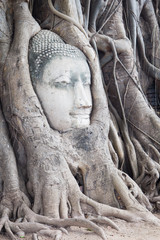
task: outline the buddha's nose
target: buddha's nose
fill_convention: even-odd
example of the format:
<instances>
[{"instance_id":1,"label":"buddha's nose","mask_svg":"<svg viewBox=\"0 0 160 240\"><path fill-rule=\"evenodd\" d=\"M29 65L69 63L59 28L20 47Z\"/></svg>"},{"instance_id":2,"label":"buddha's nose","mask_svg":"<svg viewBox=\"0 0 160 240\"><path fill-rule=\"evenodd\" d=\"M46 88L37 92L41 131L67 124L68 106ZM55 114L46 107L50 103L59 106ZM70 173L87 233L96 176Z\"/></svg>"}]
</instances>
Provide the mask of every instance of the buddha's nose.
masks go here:
<instances>
[{"instance_id":1,"label":"buddha's nose","mask_svg":"<svg viewBox=\"0 0 160 240\"><path fill-rule=\"evenodd\" d=\"M85 88L82 82L83 81L77 81L75 84L75 107L78 108L90 108L92 107L91 100L90 92L88 90L88 94L85 90Z\"/></svg>"}]
</instances>

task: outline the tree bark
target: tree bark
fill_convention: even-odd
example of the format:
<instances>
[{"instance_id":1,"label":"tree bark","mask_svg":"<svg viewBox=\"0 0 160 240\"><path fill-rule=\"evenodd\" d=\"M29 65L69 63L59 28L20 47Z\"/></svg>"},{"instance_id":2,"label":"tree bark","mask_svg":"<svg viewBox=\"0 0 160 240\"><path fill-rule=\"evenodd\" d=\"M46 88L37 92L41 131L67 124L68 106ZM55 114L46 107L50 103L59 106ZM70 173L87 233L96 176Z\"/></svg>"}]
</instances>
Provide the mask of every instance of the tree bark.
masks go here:
<instances>
[{"instance_id":1,"label":"tree bark","mask_svg":"<svg viewBox=\"0 0 160 240\"><path fill-rule=\"evenodd\" d=\"M151 27L156 26L155 33L159 34L158 5L153 1L128 1L98 1L89 0L85 2L77 0L61 1L49 1L49 6L44 0L32 1L16 0L15 2L4 0L0 0L0 50L1 54L0 65L1 98L2 112L0 109L0 134L1 138L0 149L1 172L0 181L1 200L0 207L1 216L0 225L0 231L4 227L11 238L15 240L14 233L22 237L27 231L43 234L62 237L62 231L55 232L50 226L64 227L74 225L93 229L102 239L106 239L102 229L91 221L84 218L84 215L90 213L92 221L92 214L98 216L95 221L103 222L117 229L116 225L106 217L112 216L131 221L139 221L143 220L160 225L159 220L150 213L153 206L158 208L160 187L159 182L160 164L160 136L159 131L160 123L159 118L148 102L147 97L143 91L142 83L144 79L140 79L142 71L136 66L141 66L146 75L155 83L158 90L160 73L158 61L153 58L160 56L158 51L152 54L152 61L147 59L148 54L145 50L145 43L152 48L154 44L149 39L147 43L145 37L146 31L138 24L145 19ZM77 129L65 133L61 133L51 128L42 106L33 88L29 71L28 52L29 40L43 28L55 32L67 43L78 47L85 55L89 64L92 77L91 91L92 95L93 107L90 126L85 129ZM19 217L26 218L28 223L9 221L12 217L15 221ZM152 41L159 42L158 37ZM129 22L125 20L130 16ZM29 12L28 3L31 11Z\"/></svg>"}]
</instances>

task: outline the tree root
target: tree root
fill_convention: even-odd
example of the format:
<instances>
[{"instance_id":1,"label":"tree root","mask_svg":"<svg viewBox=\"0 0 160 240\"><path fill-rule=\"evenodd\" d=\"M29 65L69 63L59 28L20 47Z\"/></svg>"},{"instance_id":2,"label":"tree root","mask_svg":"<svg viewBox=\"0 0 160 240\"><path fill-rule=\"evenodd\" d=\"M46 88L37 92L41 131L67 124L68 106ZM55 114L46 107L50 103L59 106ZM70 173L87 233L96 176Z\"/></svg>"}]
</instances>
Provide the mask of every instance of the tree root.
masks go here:
<instances>
[{"instance_id":1,"label":"tree root","mask_svg":"<svg viewBox=\"0 0 160 240\"><path fill-rule=\"evenodd\" d=\"M108 218L101 216L95 216L90 215L87 219L93 222L107 225L119 231L120 230L118 226L112 221Z\"/></svg>"},{"instance_id":2,"label":"tree root","mask_svg":"<svg viewBox=\"0 0 160 240\"><path fill-rule=\"evenodd\" d=\"M151 144L149 144L149 147L155 161L159 164L160 164L160 154L158 150Z\"/></svg>"},{"instance_id":3,"label":"tree root","mask_svg":"<svg viewBox=\"0 0 160 240\"><path fill-rule=\"evenodd\" d=\"M154 197L152 196L157 195L157 192L156 185L159 178L160 169L160 165L150 157L150 152L147 154L144 150L139 141L134 138L132 138L132 140L133 142L140 159L139 164L142 170L141 172L142 172L140 176L138 177L136 181L146 193L149 197ZM155 147L150 144L149 146L149 150L152 149L150 150L154 151L154 156L156 153L156 159L159 153L157 152L159 151L155 151Z\"/></svg>"},{"instance_id":4,"label":"tree root","mask_svg":"<svg viewBox=\"0 0 160 240\"><path fill-rule=\"evenodd\" d=\"M122 135L124 140L125 144L129 159L132 169L134 179L136 179L138 175L138 168L136 154L135 149L131 141L129 134L128 127L126 121L121 119L118 113L112 104L110 100L109 102L109 106L111 111L116 118L118 124ZM125 113L123 114L125 115ZM125 118L125 116L123 117Z\"/></svg>"},{"instance_id":5,"label":"tree root","mask_svg":"<svg viewBox=\"0 0 160 240\"><path fill-rule=\"evenodd\" d=\"M137 202L136 201L149 210L152 210L151 204L150 204L148 199L143 193L139 187L128 175L123 172L119 171L119 175L120 177L123 181L128 189L129 193L129 198L134 202L133 206L136 205L137 205ZM127 195L127 191L126 194L124 195ZM119 190L117 189L116 189L117 191ZM119 194L121 194L120 192ZM127 205L126 207L128 207Z\"/></svg>"},{"instance_id":6,"label":"tree root","mask_svg":"<svg viewBox=\"0 0 160 240\"><path fill-rule=\"evenodd\" d=\"M122 141L119 135L120 131L118 124L114 116L110 110L110 112L111 118L110 123L109 138L110 140L109 145L109 150L110 148L111 157L112 155L116 156L117 155L117 157L112 157L118 165L115 166L120 166L120 168L123 168L124 161L125 155L124 150L124 146ZM118 160L116 160L116 159L118 156ZM111 145L112 143L112 146L110 146ZM112 149L113 147L113 150ZM113 152L113 155L112 153Z\"/></svg>"},{"instance_id":7,"label":"tree root","mask_svg":"<svg viewBox=\"0 0 160 240\"><path fill-rule=\"evenodd\" d=\"M88 210L86 210L86 215L88 215L88 219L80 218L57 219L40 215L33 212L23 201L19 201L19 206L17 212L17 216L18 220L14 222L10 222L11 211L8 207L4 207L2 213L2 217L0 221L0 226L4 228L11 239L16 239L14 234L19 236L23 236L27 233L34 233L47 236L50 236L56 239L61 239L63 232L67 233L63 228L70 226L77 226L86 228L90 229L99 235L102 239L106 239L105 235L102 229L93 222L99 223L103 223L108 225L118 230L120 229L113 223L111 219L106 218L111 216L123 219L123 220L136 222L141 221L145 221L160 225L160 221L145 208L141 204L147 206L148 202L144 195L132 179L131 179L124 173L116 169L116 173L113 177L114 186L121 199L126 207L126 210L114 208L97 202L89 198L79 191L78 196L80 203L84 203L94 208L97 215L88 214ZM34 239L36 239L37 235L33 235ZM58 227L58 230L53 229ZM14 203L13 206L17 206ZM15 211L12 209L12 213Z\"/></svg>"},{"instance_id":8,"label":"tree root","mask_svg":"<svg viewBox=\"0 0 160 240\"><path fill-rule=\"evenodd\" d=\"M82 26L71 17L60 12L55 9L51 0L48 0L48 3L50 8L53 13L54 14L62 19L67 21L72 24L73 24L87 37L88 37L86 32Z\"/></svg>"},{"instance_id":9,"label":"tree root","mask_svg":"<svg viewBox=\"0 0 160 240\"><path fill-rule=\"evenodd\" d=\"M114 163L116 167L117 169L119 165L119 161L118 156L116 152L113 147L112 143L109 139L108 141L108 144L110 153L112 158L112 160Z\"/></svg>"},{"instance_id":10,"label":"tree root","mask_svg":"<svg viewBox=\"0 0 160 240\"><path fill-rule=\"evenodd\" d=\"M98 215L102 216L119 218L129 222L142 222L142 221L151 223L155 225L160 226L160 220L157 218L150 212L145 208L139 204L132 204L128 206L128 209L120 209L108 206L109 205L106 205L98 203L87 197L83 200L83 201L94 208Z\"/></svg>"},{"instance_id":11,"label":"tree root","mask_svg":"<svg viewBox=\"0 0 160 240\"><path fill-rule=\"evenodd\" d=\"M19 219L24 221L20 221L12 222L9 220L10 210L6 207L4 207L2 215L0 222L1 230L3 226L7 233L10 238L15 240L16 238L14 234L18 235L20 237L24 237L26 232L27 233L36 233L52 237L55 237L55 239L61 239L62 233L63 232L67 234L67 231L64 229L65 227L74 226L82 227L90 229L94 232L96 233L104 240L106 239L105 235L102 229L95 224L96 221L94 217L93 222L89 220L80 218L57 219L56 219L36 214L24 203L22 203L18 210L19 214L24 218ZM112 226L117 229L117 227L111 220L107 220L104 217L103 222L107 222ZM59 228L59 230L54 231L53 227ZM96 222L100 222L99 218ZM33 237L36 238L36 236Z\"/></svg>"}]
</instances>

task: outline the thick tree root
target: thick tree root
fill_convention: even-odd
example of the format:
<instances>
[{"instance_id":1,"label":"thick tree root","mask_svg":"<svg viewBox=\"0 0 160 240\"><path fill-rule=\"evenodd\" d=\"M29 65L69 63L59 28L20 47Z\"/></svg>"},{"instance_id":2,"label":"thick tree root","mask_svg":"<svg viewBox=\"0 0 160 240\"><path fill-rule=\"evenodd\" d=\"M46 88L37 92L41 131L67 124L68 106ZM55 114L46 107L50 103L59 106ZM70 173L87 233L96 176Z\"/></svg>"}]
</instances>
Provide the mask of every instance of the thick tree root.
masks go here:
<instances>
[{"instance_id":1,"label":"thick tree root","mask_svg":"<svg viewBox=\"0 0 160 240\"><path fill-rule=\"evenodd\" d=\"M136 181L137 183L146 194L150 200L151 199L152 199L158 195L157 184L157 183L159 179L160 168L159 161L159 153L157 149L152 144L148 144L148 148L149 146L147 153L143 146L144 145L143 142L141 144L137 139L133 138L132 139L132 140L136 149L137 154L139 158L139 166L141 169L141 173L137 179ZM146 141L150 142L149 140Z\"/></svg>"},{"instance_id":2,"label":"thick tree root","mask_svg":"<svg viewBox=\"0 0 160 240\"><path fill-rule=\"evenodd\" d=\"M8 235L11 239L16 239L15 234L20 237L24 237L26 232L27 233L36 233L52 237L55 237L55 239L61 239L62 233L63 232L67 233L68 232L64 229L65 227L74 226L82 227L90 229L94 232L98 234L101 238L105 240L107 238L106 237L102 229L95 224L95 218L93 219L94 223L89 220L80 218L57 219L56 219L36 214L24 203L22 203L18 210L18 215L22 216L24 218L18 219L21 221L11 222L9 219L10 215L10 211L8 208L4 208L0 222L1 229L4 227ZM107 222L117 229L117 226L111 222L111 220ZM52 228L57 228L60 229L55 231L55 230ZM107 221L104 217L103 222ZM97 222L101 222L98 219Z\"/></svg>"},{"instance_id":3,"label":"thick tree root","mask_svg":"<svg viewBox=\"0 0 160 240\"><path fill-rule=\"evenodd\" d=\"M155 217L150 211L152 207L148 199L143 193L136 183L126 174L120 171L115 169L115 173L113 173L113 181L114 187L119 196L120 199L124 205L124 209L120 209L108 206L108 205L101 204L94 201L86 196L82 195L81 199L82 200L80 201L93 207L96 212L99 216L114 217L119 218L125 220L129 222L140 222L142 221L149 222L156 225L160 226L160 220Z\"/></svg>"},{"instance_id":4,"label":"thick tree root","mask_svg":"<svg viewBox=\"0 0 160 240\"><path fill-rule=\"evenodd\" d=\"M119 231L120 230L118 226L112 221L108 218L107 217L99 216L94 216L90 215L89 217L88 215L88 220L89 220L96 223L104 224L113 228Z\"/></svg>"},{"instance_id":5,"label":"thick tree root","mask_svg":"<svg viewBox=\"0 0 160 240\"><path fill-rule=\"evenodd\" d=\"M160 226L160 220L156 217L150 212L143 207L139 205L132 205L127 208L129 209L121 209L115 208L102 204L96 202L86 197L85 202L92 206L96 211L98 215L102 216L119 218L127 221L128 222L140 222L145 221L143 222L148 222L155 225Z\"/></svg>"},{"instance_id":6,"label":"thick tree root","mask_svg":"<svg viewBox=\"0 0 160 240\"><path fill-rule=\"evenodd\" d=\"M139 204L138 204L136 200L133 201L134 197L133 195L130 204L128 199L128 203L126 210L119 209L102 204L98 203L84 195L85 194L80 193L80 202L89 205L93 207L97 214L98 215L89 215L88 218L89 219L79 218L57 219L36 214L23 202L21 200L19 207L17 211L17 221L14 222L10 221L11 214L11 210L5 206L3 209L0 222L1 229L4 228L11 239L16 239L16 235L20 237L24 237L26 233L33 233L33 239L38 239L36 234L40 235L49 236L55 239L61 239L63 232L67 234L67 231L63 228L71 226L75 226L87 228L98 234L101 238L105 240L106 237L102 229L93 222L106 224L118 230L120 229L110 219L106 218L110 216L123 219L123 220L136 222L141 221L145 221L153 223L160 226L160 221L152 214L144 208ZM124 174L120 172L120 178L126 178L126 176L121 176ZM130 178L129 178L126 184L127 185ZM119 176L117 180L119 182ZM120 189L120 191L126 189ZM85 213L88 214L88 212Z\"/></svg>"}]
</instances>

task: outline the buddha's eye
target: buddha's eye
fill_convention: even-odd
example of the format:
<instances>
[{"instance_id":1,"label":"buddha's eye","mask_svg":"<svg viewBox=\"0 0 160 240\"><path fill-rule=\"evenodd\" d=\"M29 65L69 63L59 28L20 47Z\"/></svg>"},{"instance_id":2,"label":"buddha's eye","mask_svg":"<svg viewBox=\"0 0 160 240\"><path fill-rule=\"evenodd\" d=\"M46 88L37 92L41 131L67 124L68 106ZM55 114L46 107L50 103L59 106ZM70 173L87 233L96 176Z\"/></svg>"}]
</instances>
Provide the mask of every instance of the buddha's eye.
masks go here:
<instances>
[{"instance_id":1,"label":"buddha's eye","mask_svg":"<svg viewBox=\"0 0 160 240\"><path fill-rule=\"evenodd\" d=\"M70 82L62 81L58 83L62 86L67 86L69 83Z\"/></svg>"},{"instance_id":2,"label":"buddha's eye","mask_svg":"<svg viewBox=\"0 0 160 240\"><path fill-rule=\"evenodd\" d=\"M65 76L60 76L60 77L55 79L54 81L53 79L53 85L56 87L68 87L66 86L70 85L71 82L69 78Z\"/></svg>"}]
</instances>

